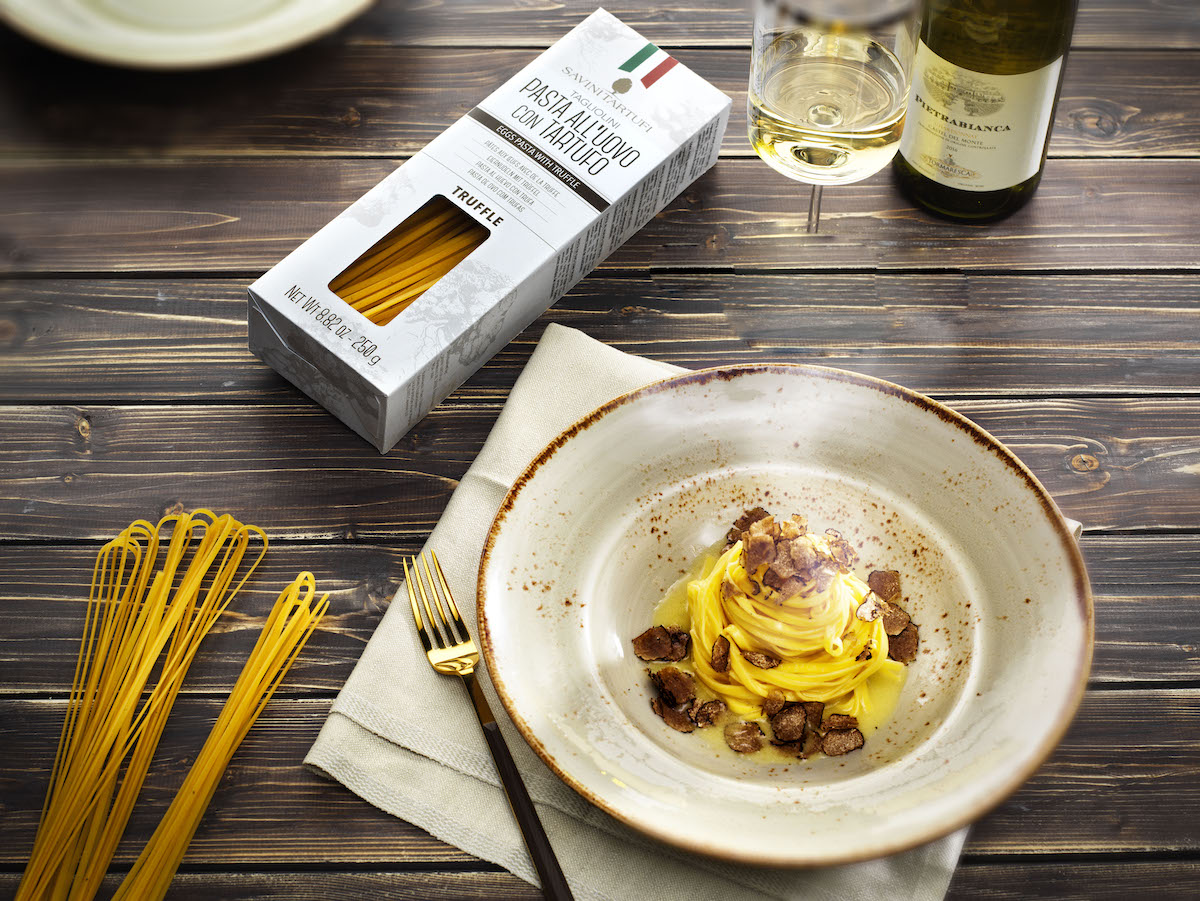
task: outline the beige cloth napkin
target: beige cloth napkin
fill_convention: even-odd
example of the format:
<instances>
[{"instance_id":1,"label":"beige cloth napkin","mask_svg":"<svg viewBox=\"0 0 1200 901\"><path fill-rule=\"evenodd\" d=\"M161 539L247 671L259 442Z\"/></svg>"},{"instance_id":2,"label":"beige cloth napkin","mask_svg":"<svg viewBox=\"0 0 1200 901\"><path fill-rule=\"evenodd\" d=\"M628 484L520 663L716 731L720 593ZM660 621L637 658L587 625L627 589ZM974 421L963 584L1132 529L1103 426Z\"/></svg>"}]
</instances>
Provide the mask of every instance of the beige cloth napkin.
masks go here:
<instances>
[{"instance_id":1,"label":"beige cloth napkin","mask_svg":"<svg viewBox=\"0 0 1200 901\"><path fill-rule=\"evenodd\" d=\"M538 881L460 680L436 675L424 659L405 596L399 596L386 612L305 760L308 765L340 782L371 803L480 858L487 859L535 885ZM966 829L919 848L878 861L809 871L792 871L728 864L680 851L640 835L584 801L543 765L510 722L486 677L484 687L574 893L580 899L680 901L715 898L734 899L936 899L943 899L965 838ZM675 367L624 354L571 329L551 324L516 384L484 447L454 493L426 546L436 549L463 615L476 635L474 585L486 532L509 486L546 443L579 418L614 397L680 371Z\"/></svg>"}]
</instances>

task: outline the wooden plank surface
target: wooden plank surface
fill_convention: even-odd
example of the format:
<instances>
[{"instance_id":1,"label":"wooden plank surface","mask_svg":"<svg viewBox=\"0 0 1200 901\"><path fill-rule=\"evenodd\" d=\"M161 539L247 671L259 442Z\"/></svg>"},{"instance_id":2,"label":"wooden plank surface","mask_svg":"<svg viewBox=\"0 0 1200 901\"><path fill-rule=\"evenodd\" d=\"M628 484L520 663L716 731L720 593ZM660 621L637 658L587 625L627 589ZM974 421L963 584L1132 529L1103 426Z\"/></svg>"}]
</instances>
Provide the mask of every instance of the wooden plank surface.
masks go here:
<instances>
[{"instance_id":1,"label":"wooden plank surface","mask_svg":"<svg viewBox=\"0 0 1200 901\"><path fill-rule=\"evenodd\" d=\"M330 696L343 686L401 582L401 556L419 550L419 544L412 540L394 548L332 541L309 545L274 544L249 582L205 640L189 671L184 693L227 692L236 680L280 591L302 571L312 571L321 593L329 592L329 611L288 674L282 693L320 692ZM61 694L69 691L79 647L93 567L99 547L93 544L17 546L0 544L0 571L6 574L0 594L0 696L34 693Z\"/></svg>"},{"instance_id":2,"label":"wooden plank surface","mask_svg":"<svg viewBox=\"0 0 1200 901\"><path fill-rule=\"evenodd\" d=\"M366 897L379 901L534 901L543 897L536 889L507 873L491 871L448 871L419 872L388 870L371 873L348 871L304 872L181 872L171 885L170 901L249 901L253 899L287 899L291 901L357 901ZM968 858L958 867L946 898L950 901L1061 901L1072 899L1091 901L1126 901L1170 873L1170 879L1154 894L1157 901L1193 901L1200 893L1200 864L1191 861L1037 862L1014 864ZM0 874L0 891L15 891L19 876ZM115 888L120 877L114 873L104 883L106 893Z\"/></svg>"},{"instance_id":3,"label":"wooden plank surface","mask_svg":"<svg viewBox=\"0 0 1200 901\"><path fill-rule=\"evenodd\" d=\"M248 74L242 67L148 79L135 72L60 60L29 44L0 38L0 48L15 43L10 54L0 53L0 153L29 156L86 157L140 153L174 157L228 155L403 157L413 154L533 58L534 50L408 48L383 45L326 47L305 67L286 57L255 63L252 77L259 86L253 96L241 90ZM1050 156L1196 157L1200 149L1200 52L1156 51L1080 51L1069 58L1050 145ZM751 156L745 117L749 51L704 48L679 51L679 59L732 97L733 107L723 149L724 155Z\"/></svg>"},{"instance_id":4,"label":"wooden plank surface","mask_svg":"<svg viewBox=\"0 0 1200 901\"><path fill-rule=\"evenodd\" d=\"M449 404L434 410L387 455L381 455L317 406L0 406L0 539L108 538L136 518L154 518L177 508L252 511L272 536L293 539L390 540L427 535L499 412L491 406ZM1135 529L1193 529L1200 514L1200 494L1195 489L1200 463L1200 398L1113 399L960 400L953 406L1008 445L1043 482L1065 513L1096 531Z\"/></svg>"},{"instance_id":5,"label":"wooden plank surface","mask_svg":"<svg viewBox=\"0 0 1200 901\"><path fill-rule=\"evenodd\" d=\"M166 901L243 901L273 899L292 901L448 901L537 901L543 897L537 889L507 873L491 871L464 871L440 868L431 872L387 871L373 873L349 872L231 872L179 873L173 881ZM115 868L103 884L100 897L109 897L119 884L121 872ZM0 892L15 892L19 879L17 874L0 874Z\"/></svg>"},{"instance_id":6,"label":"wooden plank surface","mask_svg":"<svg viewBox=\"0 0 1200 901\"><path fill-rule=\"evenodd\" d=\"M526 48L537 51L555 42L596 8L595 0L524 0L519 5L498 0L382 0L338 32L277 58L294 70L324 67L330 54L347 45L358 47L381 46L459 48ZM1200 47L1200 16L1192 0L1081 0L1072 47L1122 51L1131 48L1193 49ZM650 4L619 0L604 7L649 39L672 51L695 47L749 47L752 20L745 4L720 0L693 0ZM16 36L5 36L14 52L44 55L47 64L61 58ZM239 67L251 80L261 74L261 62Z\"/></svg>"},{"instance_id":7,"label":"wooden plank surface","mask_svg":"<svg viewBox=\"0 0 1200 901\"><path fill-rule=\"evenodd\" d=\"M417 539L392 547L345 543L275 544L248 586L205 642L189 673L185 693L220 692L232 685L280 589L300 571L313 571L322 592L330 592L331 611L288 676L286 691L334 693L343 685L400 583L400 556L417 550ZM1100 536L1084 538L1083 548L1096 601L1096 649L1091 678L1093 685L1136 687L1139 683L1200 683L1200 659L1193 614L1200 606L1200 536ZM6 574L0 594L0 695L63 694L70 688L97 546L93 545L0 545L0 572Z\"/></svg>"},{"instance_id":8,"label":"wooden plank surface","mask_svg":"<svg viewBox=\"0 0 1200 901\"><path fill-rule=\"evenodd\" d=\"M495 46L512 45L541 47L554 41L595 8L594 0L529 0L517 6L497 0L426 0L394 0L380 4L345 29L344 39L367 43L421 43L459 46L482 42ZM1132 47L1200 47L1200 19L1191 0L1082 0L1073 45L1119 49ZM648 4L624 0L605 7L650 39L666 47L728 45L741 46L749 43L750 19L745 5L721 0L690 0L685 4Z\"/></svg>"},{"instance_id":9,"label":"wooden plank surface","mask_svg":"<svg viewBox=\"0 0 1200 901\"><path fill-rule=\"evenodd\" d=\"M570 325L622 350L691 368L760 361L806 363L855 370L945 398L960 395L1028 396L1040 394L1200 393L1200 275L1166 275L1126 281L1118 291L1109 277L1082 275L1023 276L943 272L923 274L810 272L761 274L597 274L585 279L461 388L455 399L503 399L549 321ZM0 282L0 402L165 402L205 400L303 403L302 396L247 350L245 279L15 279Z\"/></svg>"},{"instance_id":10,"label":"wooden plank surface","mask_svg":"<svg viewBox=\"0 0 1200 901\"><path fill-rule=\"evenodd\" d=\"M801 224L806 197L797 184L766 170L758 160L729 158L710 170L605 262L600 269L642 268L926 268L1094 271L1108 269L1200 268L1200 229L1196 228L1195 198L1200 194L1200 160L1051 160L1035 201L1009 218L987 227L949 224L920 213L898 195L886 172L860 183L831 190L824 203L820 235L805 236ZM10 200L0 215L0 273L165 272L256 274L269 268L394 168L389 160L332 160L244 160L71 163L44 162L0 164L0 192Z\"/></svg>"},{"instance_id":11,"label":"wooden plank surface","mask_svg":"<svg viewBox=\"0 0 1200 901\"><path fill-rule=\"evenodd\" d=\"M1027 210L990 227L952 225L925 217L897 194L887 174L827 193L820 236L800 234L808 194L751 157L743 121L749 26L744 6L717 0L607 6L734 97L723 161L382 458L247 352L243 288L595 7L591 0L384 0L339 32L291 53L230 69L148 76L66 59L0 29L0 372L0 740L0 893L14 889L41 802L97 543L135 517L206 505L242 511L280 537L257 580L199 657L119 862L127 866L200 743L276 589L305 567L333 591L334 610L232 766L170 898L535 898L532 889L303 770L299 762L397 586L397 556L418 547L477 451L547 321L575 326L618 348L691 367L755 360L821 363L865 372L937 395L1008 442L1088 531L1083 546L1097 598L1097 647L1090 693L1066 740L1041 772L974 829L949 899L1123 898L1148 892L1169 901L1200 896L1200 651L1193 622L1200 595L1200 228L1200 5L1191 0L1083 0L1042 188Z\"/></svg>"},{"instance_id":12,"label":"wooden plank surface","mask_svg":"<svg viewBox=\"0 0 1200 901\"><path fill-rule=\"evenodd\" d=\"M974 827L967 846L972 853L1042 855L1068 851L1082 853L1200 851L1200 745L1193 740L1200 723L1200 689L1172 690L1097 691L1088 696L1062 744L1029 782ZM400 861L412 866L468 861L470 857L379 811L342 787L308 772L301 763L329 708L328 698L274 700L243 744L213 798L211 815L200 825L187 863L223 867L294 864L301 859L311 868L371 860L377 867ZM31 845L65 704L58 700L0 699L0 777L6 808L0 822L0 863L10 868L24 859ZM184 697L176 703L143 796L148 802L136 807L116 860L127 864L144 841L219 711L220 699ZM1153 722L1155 727L1130 735L1138 722ZM1163 816L1159 804L1170 797L1172 816Z\"/></svg>"}]
</instances>

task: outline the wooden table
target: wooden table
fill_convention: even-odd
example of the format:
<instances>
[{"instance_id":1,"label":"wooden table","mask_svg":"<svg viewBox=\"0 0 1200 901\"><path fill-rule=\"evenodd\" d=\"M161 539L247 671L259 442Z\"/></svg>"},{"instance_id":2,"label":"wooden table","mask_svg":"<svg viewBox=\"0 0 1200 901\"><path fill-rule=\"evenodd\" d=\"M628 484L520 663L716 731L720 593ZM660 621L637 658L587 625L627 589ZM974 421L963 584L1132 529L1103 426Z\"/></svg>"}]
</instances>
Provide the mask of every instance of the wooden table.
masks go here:
<instances>
[{"instance_id":1,"label":"wooden table","mask_svg":"<svg viewBox=\"0 0 1200 901\"><path fill-rule=\"evenodd\" d=\"M137 74L71 61L7 33L0 34L0 757L0 891L14 888L31 844L71 674L96 548L133 519L204 506L263 525L275 539L263 576L197 660L113 870L127 868L203 738L277 588L305 568L332 592L332 613L233 762L174 885L173 898L532 898L531 888L304 771L300 761L398 584L398 558L420 546L483 440L547 322L565 322L624 350L691 367L773 359L845 367L898 382L947 402L1010 445L1086 530L1083 542L1097 600L1097 649L1088 697L1062 745L1029 783L974 828L950 893L953 898L1197 898L1200 890L1200 273L1200 15L1192 0L1083 0L1044 182L1032 205L1002 223L972 227L931 220L898 196L887 173L827 193L820 235L800 234L807 196L752 157L744 123L748 27L737 4L708 0L664 5L616 2L610 9L735 97L722 161L382 457L246 351L244 287L591 10L593 3L409 2L384 2L337 34L281 57L233 69L191 74Z\"/></svg>"}]
</instances>

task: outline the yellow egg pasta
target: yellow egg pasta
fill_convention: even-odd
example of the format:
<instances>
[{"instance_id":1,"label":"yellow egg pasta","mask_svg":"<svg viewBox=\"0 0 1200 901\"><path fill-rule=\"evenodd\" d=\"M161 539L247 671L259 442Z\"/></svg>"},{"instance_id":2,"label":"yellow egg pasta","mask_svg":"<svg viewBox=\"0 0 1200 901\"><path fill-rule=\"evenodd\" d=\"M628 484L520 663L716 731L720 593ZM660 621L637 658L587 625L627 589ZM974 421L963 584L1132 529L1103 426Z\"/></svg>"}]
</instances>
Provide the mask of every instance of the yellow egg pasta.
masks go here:
<instances>
[{"instance_id":1,"label":"yellow egg pasta","mask_svg":"<svg viewBox=\"0 0 1200 901\"><path fill-rule=\"evenodd\" d=\"M484 242L490 234L486 228L445 197L437 195L364 253L329 283L330 290L376 325L386 325Z\"/></svg>"},{"instance_id":2,"label":"yellow egg pasta","mask_svg":"<svg viewBox=\"0 0 1200 901\"><path fill-rule=\"evenodd\" d=\"M692 665L697 680L739 716L759 716L764 700L774 692L782 693L784 701L821 701L828 711L871 720L873 691L877 679L904 680L905 666L888 658L888 637L881 619L866 622L855 615L871 589L851 572L836 572L825 589L786 597L763 586L760 573L746 572L742 541L738 541L706 564L699 577L687 585L692 644ZM730 642L728 671L718 672L713 668L712 649L719 635ZM765 669L750 662L745 654L758 652L779 660L779 664Z\"/></svg>"},{"instance_id":3,"label":"yellow egg pasta","mask_svg":"<svg viewBox=\"0 0 1200 901\"><path fill-rule=\"evenodd\" d=\"M328 608L327 595L314 602L315 584L312 574L305 571L281 593L237 682L207 740L164 817L114 896L114 901L156 901L163 898L225 770L234 753L269 700Z\"/></svg>"},{"instance_id":4,"label":"yellow egg pasta","mask_svg":"<svg viewBox=\"0 0 1200 901\"><path fill-rule=\"evenodd\" d=\"M74 677L49 786L32 852L15 897L20 901L55 901L94 898L121 838L175 700L201 642L262 560L269 543L262 529L204 510L164 517L156 526L139 519L102 547L96 561ZM304 572L281 598L251 658L258 680L270 686L266 693L235 694L231 716L238 742L259 711L324 611L324 600L312 605L312 575ZM207 776L218 779L228 758L205 756ZM179 803L194 813L200 799L189 795Z\"/></svg>"}]
</instances>

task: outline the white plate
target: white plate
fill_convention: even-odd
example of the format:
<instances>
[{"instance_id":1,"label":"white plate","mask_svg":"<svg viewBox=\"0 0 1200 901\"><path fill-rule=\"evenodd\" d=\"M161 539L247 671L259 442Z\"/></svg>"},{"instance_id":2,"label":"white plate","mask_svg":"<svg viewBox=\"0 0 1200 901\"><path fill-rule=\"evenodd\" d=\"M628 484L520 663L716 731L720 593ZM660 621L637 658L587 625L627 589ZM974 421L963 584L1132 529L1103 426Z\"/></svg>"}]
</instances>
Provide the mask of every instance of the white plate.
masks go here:
<instances>
[{"instance_id":1,"label":"white plate","mask_svg":"<svg viewBox=\"0 0 1200 901\"><path fill-rule=\"evenodd\" d=\"M1092 600L1082 559L1067 527L1044 489L1015 457L975 425L923 396L879 380L819 367L770 365L710 370L669 379L611 402L564 433L534 461L506 498L489 535L479 574L479 622L487 668L510 715L531 746L562 779L605 812L667 842L727 859L794 866L840 863L888 854L929 841L981 816L1028 777L1059 741L1081 698L1092 655ZM788 765L738 755L704 735L675 733L651 712L645 666L632 654L631 639L650 625L653 607L697 553L720 539L738 513L757 504L779 514L806 513L814 530L836 527L860 549L859 574L881 567L900 571L906 606L921 627L921 645L893 719L853 754Z\"/></svg>"},{"instance_id":2,"label":"white plate","mask_svg":"<svg viewBox=\"0 0 1200 901\"><path fill-rule=\"evenodd\" d=\"M337 28L369 7L372 0L141 0L0 0L0 19L32 39L69 54L104 63L148 69L191 69L242 62L294 47Z\"/></svg>"}]
</instances>

